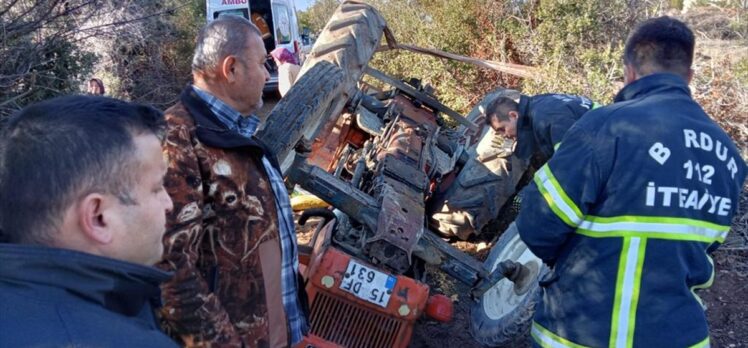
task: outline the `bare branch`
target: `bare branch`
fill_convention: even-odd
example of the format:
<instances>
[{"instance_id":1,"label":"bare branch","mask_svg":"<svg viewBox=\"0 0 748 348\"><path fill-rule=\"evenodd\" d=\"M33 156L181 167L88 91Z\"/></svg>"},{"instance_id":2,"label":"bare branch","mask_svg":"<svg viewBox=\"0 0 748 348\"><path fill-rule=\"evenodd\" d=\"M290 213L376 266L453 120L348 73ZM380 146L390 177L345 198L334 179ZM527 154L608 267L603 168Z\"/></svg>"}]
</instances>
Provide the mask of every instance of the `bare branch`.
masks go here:
<instances>
[{"instance_id":1,"label":"bare branch","mask_svg":"<svg viewBox=\"0 0 748 348\"><path fill-rule=\"evenodd\" d=\"M33 91L31 88L23 93L17 95L11 98L4 101L0 102L0 107L4 107L4 106L14 102L27 96L33 92Z\"/></svg>"}]
</instances>

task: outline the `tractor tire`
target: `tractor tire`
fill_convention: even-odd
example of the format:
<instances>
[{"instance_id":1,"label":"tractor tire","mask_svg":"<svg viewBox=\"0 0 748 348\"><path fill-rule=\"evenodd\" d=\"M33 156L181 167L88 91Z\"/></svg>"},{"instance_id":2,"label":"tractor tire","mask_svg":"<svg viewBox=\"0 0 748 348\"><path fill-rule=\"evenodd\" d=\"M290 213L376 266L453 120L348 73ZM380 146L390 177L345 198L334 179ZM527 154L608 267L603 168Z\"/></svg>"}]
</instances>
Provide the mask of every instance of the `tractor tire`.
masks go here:
<instances>
[{"instance_id":1,"label":"tractor tire","mask_svg":"<svg viewBox=\"0 0 748 348\"><path fill-rule=\"evenodd\" d=\"M342 68L346 76L344 84L348 87L348 92L355 92L356 86L362 75L365 68L378 47L384 31L386 24L382 16L372 6L362 2L348 0L342 3L336 10L322 31L305 61L299 74L302 76L318 62L323 61L331 62Z\"/></svg>"},{"instance_id":2,"label":"tractor tire","mask_svg":"<svg viewBox=\"0 0 748 348\"><path fill-rule=\"evenodd\" d=\"M292 122L280 122L281 127L275 126L273 131L265 133L261 138L265 142L279 144L270 148L275 151L284 173L291 164L294 152L293 147L302 136L311 141L317 137L327 123L335 121L347 103L358 91L358 84L368 63L378 47L382 37L386 24L382 16L370 5L360 2L349 0L344 2L338 7L321 33L299 72L298 80L286 96L280 100L269 116L265 129L272 127L269 123L274 117L283 116L292 120ZM325 79L325 75L313 74L316 66L323 63L339 67L341 78L339 84L339 88L335 88L333 95L320 96L320 91L310 85L325 87L325 83L315 82L306 82L305 91L293 94L294 89L309 75L314 75L306 80L314 80ZM290 112L294 109L305 112L303 120L296 120L299 114ZM292 130L293 136L287 137L284 133ZM283 110L276 114L276 109ZM291 124L296 128L288 128Z\"/></svg>"},{"instance_id":3,"label":"tractor tire","mask_svg":"<svg viewBox=\"0 0 748 348\"><path fill-rule=\"evenodd\" d=\"M484 267L489 270L494 271L500 262L506 260L511 260L522 263L532 271L532 288L520 295L514 292L514 283L506 279L500 281L480 297L473 305L470 312L471 335L479 342L485 345L496 347L511 347L522 346L523 341L528 341L530 328L535 309L542 296L542 292L537 280L550 271L527 247L521 240L515 224L511 224L509 228L501 235L484 263Z\"/></svg>"},{"instance_id":4,"label":"tractor tire","mask_svg":"<svg viewBox=\"0 0 748 348\"><path fill-rule=\"evenodd\" d=\"M307 126L312 121L328 111L332 101L339 97L343 86L344 75L341 68L331 63L322 61L318 63L296 81L285 97L281 99L275 107L271 110L264 127L258 134L259 139L267 146L271 153L275 154L284 172L291 163L294 147L302 137Z\"/></svg>"},{"instance_id":5,"label":"tractor tire","mask_svg":"<svg viewBox=\"0 0 748 348\"><path fill-rule=\"evenodd\" d=\"M483 110L487 104L496 98L506 96L519 98L519 92L507 89L500 89L488 94L466 117L480 127L479 134L465 151L468 155L468 160L444 195L433 206L431 223L432 227L446 237L456 237L466 241L471 235L479 235L485 226L497 217L502 207L515 194L516 186L526 165L511 155L511 144L500 135L495 134L486 123Z\"/></svg>"}]
</instances>

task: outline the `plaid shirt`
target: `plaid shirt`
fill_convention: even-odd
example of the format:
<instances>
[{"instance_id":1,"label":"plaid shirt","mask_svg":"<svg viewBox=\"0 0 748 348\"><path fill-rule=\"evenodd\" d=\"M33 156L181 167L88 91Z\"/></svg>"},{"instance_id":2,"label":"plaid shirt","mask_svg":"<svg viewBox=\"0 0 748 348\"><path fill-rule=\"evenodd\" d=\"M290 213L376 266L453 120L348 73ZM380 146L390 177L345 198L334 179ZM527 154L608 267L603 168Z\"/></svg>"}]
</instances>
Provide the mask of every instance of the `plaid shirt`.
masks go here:
<instances>
[{"instance_id":1,"label":"plaid shirt","mask_svg":"<svg viewBox=\"0 0 748 348\"><path fill-rule=\"evenodd\" d=\"M297 292L299 284L297 284L298 257L294 221L289 196L280 172L273 167L265 155L262 162L271 184L274 195L279 222L280 240L282 256L281 279L283 292L282 298L289 327L290 336L292 344L297 344L308 330L307 322L300 305ZM259 118L254 115L245 117L219 99L193 85L195 91L209 106L211 110L224 125L244 136L251 138L255 133L260 122Z\"/></svg>"}]
</instances>

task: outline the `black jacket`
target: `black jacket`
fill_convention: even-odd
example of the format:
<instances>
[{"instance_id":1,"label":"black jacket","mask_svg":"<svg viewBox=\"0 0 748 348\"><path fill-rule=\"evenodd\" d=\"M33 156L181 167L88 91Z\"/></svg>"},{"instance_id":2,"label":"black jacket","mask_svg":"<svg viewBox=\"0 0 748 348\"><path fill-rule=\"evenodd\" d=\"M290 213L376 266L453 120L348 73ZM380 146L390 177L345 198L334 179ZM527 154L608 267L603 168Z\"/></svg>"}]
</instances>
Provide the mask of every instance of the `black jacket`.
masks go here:
<instances>
[{"instance_id":1,"label":"black jacket","mask_svg":"<svg viewBox=\"0 0 748 348\"><path fill-rule=\"evenodd\" d=\"M561 94L543 94L530 97L522 95L519 102L519 118L517 124L517 147L515 153L519 158L526 160L537 154L545 162L553 155L555 146L560 143L565 133L582 115L593 107L593 102L584 97Z\"/></svg>"},{"instance_id":2,"label":"black jacket","mask_svg":"<svg viewBox=\"0 0 748 348\"><path fill-rule=\"evenodd\" d=\"M152 268L75 251L35 246L11 244L0 244L0 347L176 347L175 343L159 331L150 302L158 300L160 283L170 277L169 273Z\"/></svg>"}]
</instances>

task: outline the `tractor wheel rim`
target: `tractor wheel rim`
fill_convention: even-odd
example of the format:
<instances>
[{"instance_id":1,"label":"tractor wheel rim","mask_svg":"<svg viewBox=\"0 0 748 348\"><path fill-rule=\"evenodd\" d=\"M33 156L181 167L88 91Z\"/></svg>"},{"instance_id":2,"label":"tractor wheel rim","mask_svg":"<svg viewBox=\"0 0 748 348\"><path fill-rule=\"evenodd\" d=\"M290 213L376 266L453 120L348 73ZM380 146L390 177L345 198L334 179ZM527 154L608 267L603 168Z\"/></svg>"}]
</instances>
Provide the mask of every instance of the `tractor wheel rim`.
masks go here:
<instances>
[{"instance_id":1,"label":"tractor wheel rim","mask_svg":"<svg viewBox=\"0 0 748 348\"><path fill-rule=\"evenodd\" d=\"M482 300L484 313L492 320L497 320L509 314L516 309L530 292L517 295L514 283L506 279L504 279L498 282L483 295ZM517 234L511 239L507 245L499 254L490 268L493 272L501 261L510 259L520 263L526 266L533 272L532 277L536 279L542 264L540 259L531 252Z\"/></svg>"}]
</instances>

